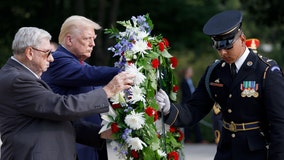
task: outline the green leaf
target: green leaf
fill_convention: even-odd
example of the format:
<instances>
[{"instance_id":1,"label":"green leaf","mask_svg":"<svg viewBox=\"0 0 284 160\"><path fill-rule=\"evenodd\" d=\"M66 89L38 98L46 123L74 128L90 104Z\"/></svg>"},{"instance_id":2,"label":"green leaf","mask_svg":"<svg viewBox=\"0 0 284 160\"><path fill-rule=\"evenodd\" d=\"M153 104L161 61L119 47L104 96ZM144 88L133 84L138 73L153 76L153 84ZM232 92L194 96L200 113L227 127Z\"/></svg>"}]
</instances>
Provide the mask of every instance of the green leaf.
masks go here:
<instances>
[{"instance_id":1,"label":"green leaf","mask_svg":"<svg viewBox=\"0 0 284 160\"><path fill-rule=\"evenodd\" d=\"M166 49L161 53L163 57L168 58L174 57L169 53Z\"/></svg>"}]
</instances>

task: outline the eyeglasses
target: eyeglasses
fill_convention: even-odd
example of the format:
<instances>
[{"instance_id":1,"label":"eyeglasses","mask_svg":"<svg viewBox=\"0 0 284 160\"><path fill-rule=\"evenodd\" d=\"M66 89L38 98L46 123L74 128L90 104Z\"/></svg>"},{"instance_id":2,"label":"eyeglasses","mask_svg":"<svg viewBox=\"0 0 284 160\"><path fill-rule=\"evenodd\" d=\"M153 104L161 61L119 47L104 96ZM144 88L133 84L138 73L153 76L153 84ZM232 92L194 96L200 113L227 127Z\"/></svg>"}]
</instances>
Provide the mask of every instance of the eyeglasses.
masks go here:
<instances>
[{"instance_id":1,"label":"eyeglasses","mask_svg":"<svg viewBox=\"0 0 284 160\"><path fill-rule=\"evenodd\" d=\"M213 44L212 46L217 50L225 49L226 50L232 49L233 47L234 42L239 38L242 32L240 30L239 33L237 33L234 37L222 40L217 41L212 38Z\"/></svg>"},{"instance_id":2,"label":"eyeglasses","mask_svg":"<svg viewBox=\"0 0 284 160\"><path fill-rule=\"evenodd\" d=\"M37 48L31 47L33 49L37 51L39 51L47 54L47 59L53 52L50 50L45 50L45 51Z\"/></svg>"}]
</instances>

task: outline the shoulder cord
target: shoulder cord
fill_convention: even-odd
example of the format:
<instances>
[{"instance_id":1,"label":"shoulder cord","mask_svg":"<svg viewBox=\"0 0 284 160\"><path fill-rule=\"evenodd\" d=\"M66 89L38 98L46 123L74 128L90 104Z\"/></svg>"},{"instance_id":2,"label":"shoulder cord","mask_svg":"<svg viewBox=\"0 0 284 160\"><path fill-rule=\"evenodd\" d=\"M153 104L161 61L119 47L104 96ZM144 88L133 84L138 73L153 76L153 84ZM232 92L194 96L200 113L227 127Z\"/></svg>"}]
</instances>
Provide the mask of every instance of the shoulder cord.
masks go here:
<instances>
[{"instance_id":1,"label":"shoulder cord","mask_svg":"<svg viewBox=\"0 0 284 160\"><path fill-rule=\"evenodd\" d=\"M213 70L216 66L216 65L220 63L220 60L215 60L215 61L209 68L206 74L205 79L205 83L206 89L208 93L210 98L213 99L212 96L209 85L209 82L210 76Z\"/></svg>"},{"instance_id":2,"label":"shoulder cord","mask_svg":"<svg viewBox=\"0 0 284 160\"><path fill-rule=\"evenodd\" d=\"M257 54L260 60L266 64L267 64L267 66L264 71L263 76L263 83L262 87L263 89L265 85L265 81L268 69L274 64L268 62L274 62L272 61L267 60L269 59L264 60L262 55L258 54Z\"/></svg>"}]
</instances>

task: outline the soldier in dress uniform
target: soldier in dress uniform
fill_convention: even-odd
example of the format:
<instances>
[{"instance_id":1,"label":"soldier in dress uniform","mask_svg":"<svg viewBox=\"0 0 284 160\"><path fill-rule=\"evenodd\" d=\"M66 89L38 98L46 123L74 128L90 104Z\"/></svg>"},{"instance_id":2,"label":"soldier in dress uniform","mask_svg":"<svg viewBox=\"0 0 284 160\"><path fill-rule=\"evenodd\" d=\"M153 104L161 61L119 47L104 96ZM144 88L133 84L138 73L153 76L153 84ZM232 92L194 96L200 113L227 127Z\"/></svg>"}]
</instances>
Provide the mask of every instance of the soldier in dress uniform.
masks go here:
<instances>
[{"instance_id":1,"label":"soldier in dress uniform","mask_svg":"<svg viewBox=\"0 0 284 160\"><path fill-rule=\"evenodd\" d=\"M214 136L215 143L218 144L220 139L222 127L223 126L222 113L221 115L220 105L218 103L214 103L212 111L213 111L212 118L212 120ZM245 43L247 44L245 45L255 53L257 54L257 48L259 47L260 43L259 39L255 38L249 38L251 39L247 39Z\"/></svg>"},{"instance_id":2,"label":"soldier in dress uniform","mask_svg":"<svg viewBox=\"0 0 284 160\"><path fill-rule=\"evenodd\" d=\"M215 160L238 160L242 159L247 160L280 160L284 159L284 105L283 101L284 97L284 78L280 68L275 61L258 55L246 46L246 37L242 29L242 15L240 11L232 10L228 10L217 14L208 20L203 29L204 33L212 38L213 48L217 51L220 56L220 60L212 64L207 68L189 102L183 106L176 104L171 104L167 95L163 90L159 90L156 95L156 99L160 109L165 115L165 123L179 127L196 124L210 112L214 103L218 103L222 112L223 126L215 157Z\"/></svg>"}]
</instances>

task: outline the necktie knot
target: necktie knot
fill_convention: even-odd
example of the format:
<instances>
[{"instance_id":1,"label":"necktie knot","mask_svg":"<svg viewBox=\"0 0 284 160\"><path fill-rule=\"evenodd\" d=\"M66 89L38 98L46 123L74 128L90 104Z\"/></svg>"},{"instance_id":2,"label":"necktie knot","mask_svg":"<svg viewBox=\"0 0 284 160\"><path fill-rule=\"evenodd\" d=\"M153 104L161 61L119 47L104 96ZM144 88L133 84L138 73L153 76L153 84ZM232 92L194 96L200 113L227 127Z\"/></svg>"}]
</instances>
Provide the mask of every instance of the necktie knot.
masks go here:
<instances>
[{"instance_id":1,"label":"necktie knot","mask_svg":"<svg viewBox=\"0 0 284 160\"><path fill-rule=\"evenodd\" d=\"M236 67L235 63L233 63L230 65L231 75L233 79L236 75L238 73L236 71Z\"/></svg>"}]
</instances>

